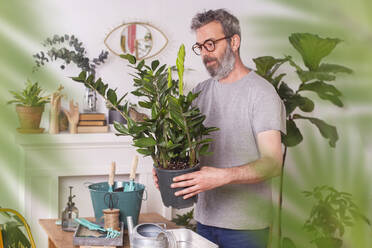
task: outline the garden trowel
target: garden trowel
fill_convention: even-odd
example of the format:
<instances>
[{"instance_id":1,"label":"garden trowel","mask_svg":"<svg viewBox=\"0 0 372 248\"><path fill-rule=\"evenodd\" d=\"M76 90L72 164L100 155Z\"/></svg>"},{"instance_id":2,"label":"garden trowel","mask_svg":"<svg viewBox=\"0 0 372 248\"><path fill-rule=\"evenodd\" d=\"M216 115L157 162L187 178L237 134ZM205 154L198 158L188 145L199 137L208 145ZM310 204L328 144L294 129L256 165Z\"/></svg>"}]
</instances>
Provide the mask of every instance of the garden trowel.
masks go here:
<instances>
[{"instance_id":1,"label":"garden trowel","mask_svg":"<svg viewBox=\"0 0 372 248\"><path fill-rule=\"evenodd\" d=\"M134 191L135 190L135 186L134 181L136 175L136 171L138 163L138 157L136 154L133 160L130 175L130 181L129 183L125 185L124 192Z\"/></svg>"}]
</instances>

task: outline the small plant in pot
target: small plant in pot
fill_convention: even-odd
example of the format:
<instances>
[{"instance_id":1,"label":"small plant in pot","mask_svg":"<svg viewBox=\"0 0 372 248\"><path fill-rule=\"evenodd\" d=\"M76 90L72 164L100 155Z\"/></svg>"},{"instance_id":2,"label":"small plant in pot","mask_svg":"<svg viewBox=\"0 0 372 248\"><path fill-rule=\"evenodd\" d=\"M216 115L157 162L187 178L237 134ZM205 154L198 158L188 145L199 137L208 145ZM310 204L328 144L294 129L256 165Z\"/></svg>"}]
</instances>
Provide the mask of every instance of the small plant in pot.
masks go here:
<instances>
[{"instance_id":1,"label":"small plant in pot","mask_svg":"<svg viewBox=\"0 0 372 248\"><path fill-rule=\"evenodd\" d=\"M140 121L136 121L130 116L128 102L124 106L123 115L127 121L126 125L115 122L115 127L119 135L132 136L133 144L141 154L152 157L159 180L159 185L164 205L179 208L191 207L198 197L185 199L181 196L174 196L176 189L169 188L173 177L194 171L199 170L199 156L209 154L208 149L211 139L205 137L211 132L219 129L214 127L204 127L203 122L206 118L197 107L193 106L193 101L199 94L190 92L186 95L183 94L183 79L185 51L183 44L178 51L177 64L178 80L172 79L171 68L166 69L166 65L160 65L158 60L152 61L151 66L145 64L144 60L137 62L133 55L122 55L121 57L128 60L135 71L134 85L135 89L131 93L139 98L138 105L148 110L152 114ZM88 76L84 70L79 76L72 79L97 90L99 94L112 103L116 101L117 97L114 90L108 88L107 84L103 83L101 79L95 80L93 75Z\"/></svg>"},{"instance_id":2,"label":"small plant in pot","mask_svg":"<svg viewBox=\"0 0 372 248\"><path fill-rule=\"evenodd\" d=\"M20 128L16 129L20 132L29 133L41 132L44 130L40 128L41 119L45 104L49 102L50 100L49 96L43 96L43 92L37 81L34 84L31 80L27 80L26 85L24 89L20 91L9 91L13 96L13 100L8 101L8 104L16 104L16 112L17 112L20 124Z\"/></svg>"},{"instance_id":3,"label":"small plant in pot","mask_svg":"<svg viewBox=\"0 0 372 248\"><path fill-rule=\"evenodd\" d=\"M352 201L351 194L344 192L340 192L329 186L322 186L313 188L313 191L304 191L305 196L314 199L316 202L312 208L310 215L304 225L304 229L314 234L315 238L311 242L316 244L318 248L328 247L329 248L338 248L342 246L342 242L341 238L344 234L345 228L353 226L355 220L360 219L370 225L370 220L360 213L356 204Z\"/></svg>"}]
</instances>

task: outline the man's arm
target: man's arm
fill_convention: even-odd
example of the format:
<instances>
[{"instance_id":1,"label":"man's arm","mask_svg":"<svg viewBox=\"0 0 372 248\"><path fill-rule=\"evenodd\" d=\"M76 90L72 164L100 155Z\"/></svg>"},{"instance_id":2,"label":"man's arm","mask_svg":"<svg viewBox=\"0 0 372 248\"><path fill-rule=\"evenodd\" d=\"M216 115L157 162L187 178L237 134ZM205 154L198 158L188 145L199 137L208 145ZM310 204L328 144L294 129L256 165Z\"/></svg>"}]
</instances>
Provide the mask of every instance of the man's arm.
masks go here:
<instances>
[{"instance_id":1,"label":"man's arm","mask_svg":"<svg viewBox=\"0 0 372 248\"><path fill-rule=\"evenodd\" d=\"M270 130L268 131L260 132L257 136L258 147L261 155L261 158L253 162L240 166L228 168L217 168L205 166L199 171L179 176L173 179L174 183L170 186L174 188L181 187L187 187L186 189L176 192L176 195L184 195L185 200L186 199L204 191L208 190L228 184L257 183L279 175L281 171L282 161L282 149L280 132L275 130Z\"/></svg>"}]
</instances>

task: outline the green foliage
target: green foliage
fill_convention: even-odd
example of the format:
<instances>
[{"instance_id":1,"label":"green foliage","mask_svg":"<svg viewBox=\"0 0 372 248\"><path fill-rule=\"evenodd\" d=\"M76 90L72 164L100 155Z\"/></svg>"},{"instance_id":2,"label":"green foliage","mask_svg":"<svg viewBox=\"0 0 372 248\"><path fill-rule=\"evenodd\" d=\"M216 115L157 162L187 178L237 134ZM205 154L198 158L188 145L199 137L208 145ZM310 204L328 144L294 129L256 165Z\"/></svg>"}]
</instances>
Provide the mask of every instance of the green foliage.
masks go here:
<instances>
[{"instance_id":1,"label":"green foliage","mask_svg":"<svg viewBox=\"0 0 372 248\"><path fill-rule=\"evenodd\" d=\"M370 221L365 216L360 213L356 204L352 201L351 194L343 192L340 192L329 186L322 186L313 188L313 191L304 191L303 193L306 197L314 199L315 203L311 210L310 216L306 221L304 225L305 230L309 231L315 235L315 239L324 238L332 238L343 237L346 227L351 227L356 219L361 219L369 225L371 225Z\"/></svg>"},{"instance_id":2,"label":"green foliage","mask_svg":"<svg viewBox=\"0 0 372 248\"><path fill-rule=\"evenodd\" d=\"M172 222L176 223L176 225L183 226L194 231L196 231L196 224L194 223L192 223L194 214L194 209L193 209L188 212L182 215L177 214L176 216L177 217L172 219Z\"/></svg>"},{"instance_id":3,"label":"green foliage","mask_svg":"<svg viewBox=\"0 0 372 248\"><path fill-rule=\"evenodd\" d=\"M156 166L167 168L170 163L175 162L186 162L191 167L197 164L200 155L208 155L208 149L211 139L203 138L211 132L219 129L212 127L206 127L202 124L206 117L201 114L199 109L192 104L199 94L190 92L184 96L182 92L182 84L177 80L173 80L169 68L167 71L165 64L160 66L159 60L152 61L151 66L146 65L144 60L138 62L133 55L126 54L119 57L121 57L129 61L131 67L136 71L133 78L135 90L131 93L139 98L138 105L148 110L152 114L142 121L135 121L130 117L129 112L128 103L125 104L121 113L127 121L126 125L119 123L114 123L115 129L119 132L117 135L131 136L133 139L133 145L138 148L137 151L146 156L151 156ZM86 72L82 71L78 77L71 78L75 81L82 83L95 90L109 102L116 110L120 101L116 101L117 98L115 90L109 89L107 84L104 84L101 79L95 80L94 75L88 76ZM181 46L177 60L177 66L178 74L182 77L184 69L184 46Z\"/></svg>"},{"instance_id":4,"label":"green foliage","mask_svg":"<svg viewBox=\"0 0 372 248\"><path fill-rule=\"evenodd\" d=\"M78 38L73 35L68 35L66 34L61 36L55 35L52 37L48 38L44 41L43 46L48 49L46 52L42 51L34 55L36 67L33 69L36 70L40 67L45 65L45 63L59 59L63 60L65 62L59 68L63 69L72 62L79 68L90 73L91 74L95 74L95 70L97 66L105 62L108 56L108 51L101 51L98 57L93 59L92 61L87 57L85 48L83 47L83 43L78 40Z\"/></svg>"},{"instance_id":5,"label":"green foliage","mask_svg":"<svg viewBox=\"0 0 372 248\"><path fill-rule=\"evenodd\" d=\"M8 221L0 224L0 229L3 239L3 244L5 248L10 248L23 247L27 248L32 246L31 245L29 241L21 229L23 225L22 221L20 220L18 216L4 212L0 212L1 215L5 217Z\"/></svg>"},{"instance_id":6,"label":"green foliage","mask_svg":"<svg viewBox=\"0 0 372 248\"><path fill-rule=\"evenodd\" d=\"M301 95L302 92L308 91L316 93L321 99L329 101L340 108L343 104L340 98L341 92L334 86L324 82L334 81L337 73L349 73L353 72L349 68L339 65L333 64L321 63L322 59L331 53L340 40L328 38L324 39L316 35L307 33L294 33L289 38L290 43L300 54L307 69L304 69L295 62L290 55L283 58L276 58L269 56L265 56L253 59L257 68L256 72L267 80L274 86L285 105L287 118L287 134L282 136L282 141L285 146L290 147L298 145L303 139L301 132L295 122L300 119L309 121L317 127L323 137L329 140L330 146L335 147L338 137L336 128L317 118L309 117L293 113L297 108L303 112L312 112L314 109L314 101ZM278 74L277 71L284 63L289 63L290 66L294 68L299 79L298 88L295 90L291 89L284 80L286 75L285 73Z\"/></svg>"},{"instance_id":7,"label":"green foliage","mask_svg":"<svg viewBox=\"0 0 372 248\"><path fill-rule=\"evenodd\" d=\"M9 91L13 96L14 100L8 101L8 105L14 103L18 105L26 106L30 107L43 106L50 101L49 96L42 96L43 92L41 88L38 84L38 82L32 83L32 81L28 79L26 83L26 87L22 90L20 91Z\"/></svg>"}]
</instances>

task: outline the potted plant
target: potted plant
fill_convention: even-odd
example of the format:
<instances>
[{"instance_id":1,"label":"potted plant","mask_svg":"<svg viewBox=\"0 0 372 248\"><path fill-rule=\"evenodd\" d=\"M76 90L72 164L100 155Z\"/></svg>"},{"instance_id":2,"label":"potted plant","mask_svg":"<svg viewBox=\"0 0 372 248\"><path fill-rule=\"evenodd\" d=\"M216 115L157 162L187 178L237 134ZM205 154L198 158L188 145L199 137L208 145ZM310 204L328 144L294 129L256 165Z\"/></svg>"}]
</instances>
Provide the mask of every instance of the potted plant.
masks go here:
<instances>
[{"instance_id":1,"label":"potted plant","mask_svg":"<svg viewBox=\"0 0 372 248\"><path fill-rule=\"evenodd\" d=\"M146 65L144 60L137 62L135 57L131 55L122 55L121 57L128 60L135 71L134 85L135 89L131 93L139 98L138 105L148 110L152 114L142 120L136 121L132 119L129 112L128 103L124 105L123 117L127 120L127 124L115 123L114 125L119 135L132 136L133 144L141 154L152 157L159 179L159 185L164 205L179 208L189 207L198 199L195 197L184 200L181 195L177 197L173 194L177 189L170 189L173 177L199 169L199 156L209 154L208 149L211 139L205 137L211 132L219 129L214 127L206 127L202 124L206 117L200 113L199 109L191 104L198 94L190 92L185 96L183 92L183 77L185 52L183 44L179 50L176 64L178 73L178 80L172 79L171 68L166 69L166 65L160 65L158 60L152 61L151 65ZM115 105L117 98L115 91L108 88L108 85L103 83L101 79L95 80L94 75L88 75L84 70L79 76L72 79L94 89L108 101L118 110Z\"/></svg>"},{"instance_id":2,"label":"potted plant","mask_svg":"<svg viewBox=\"0 0 372 248\"><path fill-rule=\"evenodd\" d=\"M304 114L313 112L315 105L313 100L309 98L311 95L302 95L311 92L317 94L320 99L328 101L337 106L342 108L343 104L340 98L342 94L332 83L336 80L336 74L343 73L351 74L352 70L344 66L330 63L324 63L322 60L329 55L341 40L334 38L322 38L317 35L308 33L292 33L289 38L289 43L300 53L305 69L290 56L285 56L280 58L276 58L271 56L264 56L253 59L256 65L256 72L270 82L276 89L286 108L286 117L287 135L282 134L282 142L284 146L282 169L280 179L279 200L278 229L278 247L281 247L281 220L283 191L284 169L285 161L288 147L293 147L301 143L303 139L301 132L296 123L299 121L308 121L319 129L321 135L328 140L331 147L335 147L338 139L338 135L336 127L328 124L325 121L315 117ZM295 77L285 77L288 75L279 70L284 64L289 64L289 66L295 70L298 80L293 80ZM293 89L289 85L296 85L297 87Z\"/></svg>"},{"instance_id":3,"label":"potted plant","mask_svg":"<svg viewBox=\"0 0 372 248\"><path fill-rule=\"evenodd\" d=\"M32 236L30 228L28 224L22 215L21 215L16 211L12 209L2 208L0 205L0 214L5 218L5 222L1 217L0 230L0 247L30 247L34 248L35 244ZM27 237L22 230L22 226L26 229Z\"/></svg>"},{"instance_id":4,"label":"potted plant","mask_svg":"<svg viewBox=\"0 0 372 248\"><path fill-rule=\"evenodd\" d=\"M49 96L43 96L43 92L37 81L34 83L28 79L26 85L24 89L20 91L9 91L13 96L13 100L8 101L8 104L16 104L16 110L20 123L20 128L16 129L20 132L30 133L41 132L45 129L39 128L41 119L45 104L50 101Z\"/></svg>"},{"instance_id":5,"label":"potted plant","mask_svg":"<svg viewBox=\"0 0 372 248\"><path fill-rule=\"evenodd\" d=\"M315 204L313 206L309 217L306 221L304 225L305 230L313 233L315 238L310 242L315 243L318 248L328 247L326 248L338 248L342 246L342 242L341 238L344 234L346 227L352 227L356 219L361 219L369 225L371 224L368 218L367 218L359 212L358 208L351 198L351 194L344 192L340 192L331 187L325 185L325 186L316 187L311 191L303 191L304 195L309 198L315 200Z\"/></svg>"}]
</instances>

